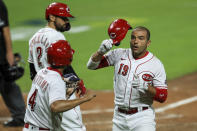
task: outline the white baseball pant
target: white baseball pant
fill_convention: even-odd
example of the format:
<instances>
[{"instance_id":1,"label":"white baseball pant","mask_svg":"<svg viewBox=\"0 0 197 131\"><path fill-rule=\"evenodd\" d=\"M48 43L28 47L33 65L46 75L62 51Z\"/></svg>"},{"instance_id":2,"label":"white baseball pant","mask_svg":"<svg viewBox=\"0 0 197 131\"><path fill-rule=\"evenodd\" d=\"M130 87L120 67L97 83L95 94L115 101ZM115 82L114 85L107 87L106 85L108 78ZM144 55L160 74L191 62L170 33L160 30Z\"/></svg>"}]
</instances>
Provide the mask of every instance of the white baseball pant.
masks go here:
<instances>
[{"instance_id":1,"label":"white baseball pant","mask_svg":"<svg viewBox=\"0 0 197 131\"><path fill-rule=\"evenodd\" d=\"M142 111L142 110L134 114L125 114L118 111L118 107L116 106L114 110L113 125L113 131L154 131L156 130L155 125L156 127L155 118L155 113L152 107L149 107L149 109L145 110Z\"/></svg>"}]
</instances>

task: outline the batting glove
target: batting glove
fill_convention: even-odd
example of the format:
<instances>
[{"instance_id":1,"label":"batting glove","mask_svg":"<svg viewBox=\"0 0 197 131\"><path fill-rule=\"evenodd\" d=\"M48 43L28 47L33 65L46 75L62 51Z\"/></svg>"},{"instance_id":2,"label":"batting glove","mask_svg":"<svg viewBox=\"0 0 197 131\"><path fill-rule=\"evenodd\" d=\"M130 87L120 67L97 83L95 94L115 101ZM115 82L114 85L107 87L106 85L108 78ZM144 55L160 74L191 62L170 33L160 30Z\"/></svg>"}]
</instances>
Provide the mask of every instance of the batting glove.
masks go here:
<instances>
[{"instance_id":1,"label":"batting glove","mask_svg":"<svg viewBox=\"0 0 197 131\"><path fill-rule=\"evenodd\" d=\"M137 76L139 75L134 74L134 80L132 82L132 87L137 89L142 92L149 90L148 89L148 87L149 83L144 81L145 80L139 80L141 79Z\"/></svg>"},{"instance_id":2,"label":"batting glove","mask_svg":"<svg viewBox=\"0 0 197 131\"><path fill-rule=\"evenodd\" d=\"M70 74L65 74L63 78L65 82L69 83L73 83L79 81L80 79L75 75L72 73L68 73Z\"/></svg>"},{"instance_id":3,"label":"batting glove","mask_svg":"<svg viewBox=\"0 0 197 131\"><path fill-rule=\"evenodd\" d=\"M103 41L102 42L98 50L99 53L104 54L109 51L112 47L113 42L112 39L108 39Z\"/></svg>"}]
</instances>

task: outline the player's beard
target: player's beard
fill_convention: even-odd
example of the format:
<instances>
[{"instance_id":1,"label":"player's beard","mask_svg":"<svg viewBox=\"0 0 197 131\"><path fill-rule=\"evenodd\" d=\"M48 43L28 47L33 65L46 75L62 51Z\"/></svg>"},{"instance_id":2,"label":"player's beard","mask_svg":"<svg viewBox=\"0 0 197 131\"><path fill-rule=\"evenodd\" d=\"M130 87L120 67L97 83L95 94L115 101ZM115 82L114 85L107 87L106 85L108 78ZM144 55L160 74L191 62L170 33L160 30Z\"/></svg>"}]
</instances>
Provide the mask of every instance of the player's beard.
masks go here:
<instances>
[{"instance_id":1,"label":"player's beard","mask_svg":"<svg viewBox=\"0 0 197 131\"><path fill-rule=\"evenodd\" d=\"M70 23L67 23L63 25L60 25L55 22L54 23L54 24L56 28L56 30L62 32L69 31L71 27Z\"/></svg>"},{"instance_id":2,"label":"player's beard","mask_svg":"<svg viewBox=\"0 0 197 131\"><path fill-rule=\"evenodd\" d=\"M133 46L131 46L132 54L134 58L138 58L143 56L146 52L147 50L147 46L140 47L139 46L137 50L133 50Z\"/></svg>"}]
</instances>

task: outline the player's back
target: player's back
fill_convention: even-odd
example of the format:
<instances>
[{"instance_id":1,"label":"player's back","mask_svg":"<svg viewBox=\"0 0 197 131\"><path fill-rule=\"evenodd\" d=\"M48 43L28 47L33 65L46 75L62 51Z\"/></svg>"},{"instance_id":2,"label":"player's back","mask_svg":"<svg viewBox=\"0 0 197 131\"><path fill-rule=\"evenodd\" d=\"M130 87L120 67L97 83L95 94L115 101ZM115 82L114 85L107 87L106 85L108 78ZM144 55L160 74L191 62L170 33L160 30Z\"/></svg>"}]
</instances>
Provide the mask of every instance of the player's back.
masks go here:
<instances>
[{"instance_id":1,"label":"player's back","mask_svg":"<svg viewBox=\"0 0 197 131\"><path fill-rule=\"evenodd\" d=\"M28 61L29 63L33 63L37 72L41 69L45 68L43 67L48 67L47 56L46 58L47 49L51 44L59 40L65 40L65 38L63 34L59 32L54 29L47 27L41 29L33 35L33 36L29 41L29 54Z\"/></svg>"},{"instance_id":2,"label":"player's back","mask_svg":"<svg viewBox=\"0 0 197 131\"><path fill-rule=\"evenodd\" d=\"M45 68L38 72L32 83L32 86L30 91L28 95L27 102L27 106L25 118L25 122L40 127L44 128L48 128L53 129L54 127L54 123L58 126L60 127L60 123L59 115L62 115L58 113L52 113L50 108L50 104L56 100L60 99L61 100L65 99L65 85L61 77L57 72L49 70ZM56 92L56 88L60 88L59 90L63 93L62 97L57 93Z\"/></svg>"}]
</instances>

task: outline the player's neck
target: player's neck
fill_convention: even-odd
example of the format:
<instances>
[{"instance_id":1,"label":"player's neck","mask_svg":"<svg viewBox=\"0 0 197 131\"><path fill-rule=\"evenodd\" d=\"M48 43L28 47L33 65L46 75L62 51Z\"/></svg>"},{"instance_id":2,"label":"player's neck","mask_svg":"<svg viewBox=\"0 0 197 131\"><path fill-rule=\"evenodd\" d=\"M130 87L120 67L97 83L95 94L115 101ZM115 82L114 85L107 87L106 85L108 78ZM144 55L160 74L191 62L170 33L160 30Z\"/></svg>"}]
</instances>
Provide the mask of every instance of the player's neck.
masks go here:
<instances>
[{"instance_id":1,"label":"player's neck","mask_svg":"<svg viewBox=\"0 0 197 131\"><path fill-rule=\"evenodd\" d=\"M59 68L58 70L63 74L64 68Z\"/></svg>"},{"instance_id":2,"label":"player's neck","mask_svg":"<svg viewBox=\"0 0 197 131\"><path fill-rule=\"evenodd\" d=\"M57 68L51 67L47 67L47 69L52 70L57 72L62 76L64 69L65 68Z\"/></svg>"},{"instance_id":3,"label":"player's neck","mask_svg":"<svg viewBox=\"0 0 197 131\"><path fill-rule=\"evenodd\" d=\"M55 25L51 22L47 22L49 23L45 26L53 29L56 29Z\"/></svg>"},{"instance_id":4,"label":"player's neck","mask_svg":"<svg viewBox=\"0 0 197 131\"><path fill-rule=\"evenodd\" d=\"M145 57L150 53L146 50L146 51L140 54L133 54L134 59L136 60L141 59Z\"/></svg>"}]
</instances>

